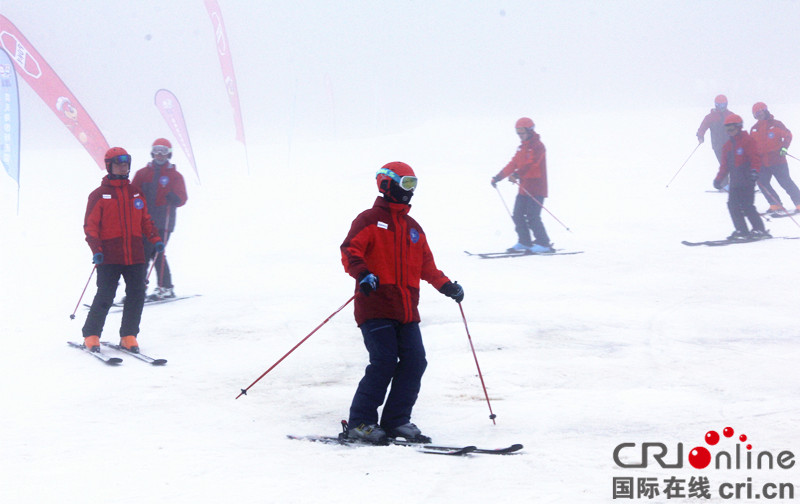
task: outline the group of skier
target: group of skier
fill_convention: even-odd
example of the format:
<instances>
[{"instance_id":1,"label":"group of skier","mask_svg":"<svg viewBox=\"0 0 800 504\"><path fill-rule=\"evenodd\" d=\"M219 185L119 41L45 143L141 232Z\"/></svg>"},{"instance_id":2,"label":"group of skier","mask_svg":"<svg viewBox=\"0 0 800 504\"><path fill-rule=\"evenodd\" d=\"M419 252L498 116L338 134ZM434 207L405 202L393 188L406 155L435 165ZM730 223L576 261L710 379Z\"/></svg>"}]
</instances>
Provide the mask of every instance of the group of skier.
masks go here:
<instances>
[{"instance_id":1,"label":"group of skier","mask_svg":"<svg viewBox=\"0 0 800 504\"><path fill-rule=\"evenodd\" d=\"M698 142L703 143L706 130L710 130L711 144L719 162L719 169L712 185L718 190L729 192L728 207L735 231L727 238L733 240L769 238L769 234L755 206L755 187L759 188L769 204L767 212L778 213L790 213L783 205L779 196L771 184L773 176L788 194L793 203L792 213L800 211L800 190L790 176L786 158L792 139L791 131L780 121L776 120L764 102L756 102L751 109L756 122L748 132L743 130L743 118L727 109L728 101L724 95L718 95L715 99L715 107L704 118L697 132Z\"/></svg>"},{"instance_id":2,"label":"group of skier","mask_svg":"<svg viewBox=\"0 0 800 504\"><path fill-rule=\"evenodd\" d=\"M369 363L359 383L350 407L348 437L381 445L390 437L402 437L410 441L431 442L410 419L427 363L419 326L420 318L418 307L421 280L428 282L444 295L460 303L464 296L463 286L449 279L436 265L424 231L415 219L409 216L410 201L417 186L417 176L408 164L397 161L382 166L375 174L379 196L372 207L357 216L340 248L344 270L355 279L355 317L369 355ZM154 159L129 182L131 156L121 147L110 148L105 157L107 173L99 187L90 195L85 218L84 229L97 271L97 292L83 328L84 347L99 352L100 339L107 314L113 302L120 276L125 279L126 288L120 333L120 347L138 353L137 335L146 293L146 265L154 258L159 281L155 297L174 297L169 269L163 254L166 242L175 225L175 209L187 201L184 179L170 162L171 146L166 139L157 139L150 152ZM520 186L513 215L519 242L508 251L545 253L553 251L540 216L543 201L547 194L545 149L531 119L521 117L515 126L522 143L513 158L492 180L492 185L505 178ZM379 419L378 409L384 405Z\"/></svg>"}]
</instances>

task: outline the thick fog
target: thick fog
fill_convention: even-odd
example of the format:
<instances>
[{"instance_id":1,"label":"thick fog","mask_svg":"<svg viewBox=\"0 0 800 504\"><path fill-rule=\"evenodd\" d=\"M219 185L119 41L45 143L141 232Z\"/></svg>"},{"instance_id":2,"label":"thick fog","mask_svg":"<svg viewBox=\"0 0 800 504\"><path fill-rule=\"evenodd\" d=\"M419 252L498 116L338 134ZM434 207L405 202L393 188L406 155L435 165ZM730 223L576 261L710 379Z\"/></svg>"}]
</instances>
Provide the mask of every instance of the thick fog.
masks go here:
<instances>
[{"instance_id":1,"label":"thick fog","mask_svg":"<svg viewBox=\"0 0 800 504\"><path fill-rule=\"evenodd\" d=\"M798 62L800 3L789 1L666 1L491 0L472 2L435 0L378 2L363 0L341 2L220 0L236 71L248 146L272 145L284 148L295 140L334 139L392 133L432 121L473 117L512 120L521 115L537 117L578 112L606 116L618 110L696 107L699 120L718 93L728 94L732 109L743 114L757 100L772 105L795 103L800 71ZM41 53L95 120L111 145L149 144L155 136L170 134L153 104L153 95L160 87L173 91L181 101L192 138L201 154L208 141L233 141L233 116L222 82L211 23L202 0L141 0L134 2L35 0L2 0L2 11ZM76 146L74 139L25 83L21 82L23 164L26 150ZM642 124L614 134L618 140L659 131L656 125ZM690 137L697 124L686 124Z\"/></svg>"}]
</instances>

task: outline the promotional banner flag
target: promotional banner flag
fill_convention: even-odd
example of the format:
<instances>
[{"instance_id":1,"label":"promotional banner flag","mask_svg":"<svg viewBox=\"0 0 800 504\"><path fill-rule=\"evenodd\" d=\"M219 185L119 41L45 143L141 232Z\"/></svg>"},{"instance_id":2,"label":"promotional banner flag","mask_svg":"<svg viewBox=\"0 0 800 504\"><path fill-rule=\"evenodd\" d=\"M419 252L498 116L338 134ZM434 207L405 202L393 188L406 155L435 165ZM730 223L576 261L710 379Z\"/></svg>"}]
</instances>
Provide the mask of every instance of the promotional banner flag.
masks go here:
<instances>
[{"instance_id":1,"label":"promotional banner flag","mask_svg":"<svg viewBox=\"0 0 800 504\"><path fill-rule=\"evenodd\" d=\"M181 147L190 162L199 181L200 179L187 129L181 107L178 100L173 93L165 89L159 89L155 95L155 104L168 124L175 137L177 142Z\"/></svg>"},{"instance_id":2,"label":"promotional banner flag","mask_svg":"<svg viewBox=\"0 0 800 504\"><path fill-rule=\"evenodd\" d=\"M19 99L17 78L13 63L10 56L4 50L0 50L0 160L8 175L19 184L20 171L19 166L20 130Z\"/></svg>"},{"instance_id":3,"label":"promotional banner flag","mask_svg":"<svg viewBox=\"0 0 800 504\"><path fill-rule=\"evenodd\" d=\"M101 169L105 170L104 156L109 147L103 135L79 102L57 75L30 43L6 17L0 14L0 45L11 57L19 74L51 109L86 149Z\"/></svg>"},{"instance_id":4,"label":"promotional banner flag","mask_svg":"<svg viewBox=\"0 0 800 504\"><path fill-rule=\"evenodd\" d=\"M205 4L212 22L216 43L219 58L222 69L225 86L230 99L230 102L234 110L234 116L236 128L236 139L246 145L238 92L232 59L230 52L224 24L220 8L218 4L217 0L205 0Z\"/></svg>"}]
</instances>

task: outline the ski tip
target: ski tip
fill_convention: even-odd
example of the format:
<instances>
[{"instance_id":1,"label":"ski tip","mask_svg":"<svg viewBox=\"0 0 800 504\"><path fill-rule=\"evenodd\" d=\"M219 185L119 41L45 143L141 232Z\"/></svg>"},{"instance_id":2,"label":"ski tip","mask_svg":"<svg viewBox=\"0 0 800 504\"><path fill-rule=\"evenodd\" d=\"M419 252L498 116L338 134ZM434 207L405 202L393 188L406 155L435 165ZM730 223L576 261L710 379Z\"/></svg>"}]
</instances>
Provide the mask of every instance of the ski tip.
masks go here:
<instances>
[{"instance_id":1,"label":"ski tip","mask_svg":"<svg viewBox=\"0 0 800 504\"><path fill-rule=\"evenodd\" d=\"M124 361L120 358L114 357L112 357L105 361L107 365L118 365L122 363Z\"/></svg>"},{"instance_id":2,"label":"ski tip","mask_svg":"<svg viewBox=\"0 0 800 504\"><path fill-rule=\"evenodd\" d=\"M167 360L162 358L158 359L156 359L151 362L152 365L157 366L162 366L167 364Z\"/></svg>"}]
</instances>

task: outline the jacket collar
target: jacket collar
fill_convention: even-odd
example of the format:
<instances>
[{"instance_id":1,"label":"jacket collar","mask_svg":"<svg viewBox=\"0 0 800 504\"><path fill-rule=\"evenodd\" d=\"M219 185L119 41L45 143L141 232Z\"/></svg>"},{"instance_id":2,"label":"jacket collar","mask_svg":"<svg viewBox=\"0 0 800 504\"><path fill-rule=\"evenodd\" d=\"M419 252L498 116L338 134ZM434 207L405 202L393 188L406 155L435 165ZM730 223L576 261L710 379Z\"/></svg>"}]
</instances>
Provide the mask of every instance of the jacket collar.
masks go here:
<instances>
[{"instance_id":1,"label":"jacket collar","mask_svg":"<svg viewBox=\"0 0 800 504\"><path fill-rule=\"evenodd\" d=\"M393 213L397 213L403 215L408 214L410 210L411 204L393 203L387 201L383 196L378 196L375 201L374 208L382 208L387 210Z\"/></svg>"},{"instance_id":2,"label":"jacket collar","mask_svg":"<svg viewBox=\"0 0 800 504\"><path fill-rule=\"evenodd\" d=\"M130 179L109 179L108 175L103 177L101 184L102 185L117 187L121 187L125 185L130 185Z\"/></svg>"}]
</instances>

